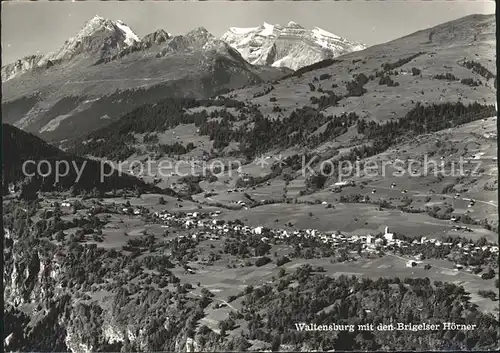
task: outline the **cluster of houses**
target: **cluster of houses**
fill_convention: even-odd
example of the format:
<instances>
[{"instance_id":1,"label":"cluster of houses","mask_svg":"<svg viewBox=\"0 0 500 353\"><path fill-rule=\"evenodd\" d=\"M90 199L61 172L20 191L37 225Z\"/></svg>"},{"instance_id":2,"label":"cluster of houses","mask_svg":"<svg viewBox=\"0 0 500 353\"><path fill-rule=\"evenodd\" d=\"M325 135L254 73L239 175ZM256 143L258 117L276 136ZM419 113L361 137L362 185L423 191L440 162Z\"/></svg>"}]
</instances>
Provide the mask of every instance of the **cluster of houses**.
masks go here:
<instances>
[{"instance_id":1,"label":"cluster of houses","mask_svg":"<svg viewBox=\"0 0 500 353\"><path fill-rule=\"evenodd\" d=\"M452 227L452 231L463 231L472 232L473 230L472 228L465 226L455 225Z\"/></svg>"},{"instance_id":2,"label":"cluster of houses","mask_svg":"<svg viewBox=\"0 0 500 353\"><path fill-rule=\"evenodd\" d=\"M491 133L484 133L483 136L488 139L492 139L496 140L497 138L497 133L493 133L493 132Z\"/></svg>"},{"instance_id":3,"label":"cluster of houses","mask_svg":"<svg viewBox=\"0 0 500 353\"><path fill-rule=\"evenodd\" d=\"M238 221L228 222L219 219L221 211L217 210L211 213L193 212L184 213L154 212L153 217L165 227L178 227L188 229L196 229L200 231L192 235L192 238L216 240L222 236L241 235L261 236L261 241L267 242L271 239L284 241L293 237L307 239L314 238L318 241L336 247L354 245L361 246L363 252L372 253L377 253L381 251L390 251L396 248L408 248L412 246L425 244L437 247L448 247L464 255L474 255L479 252L489 251L491 254L498 255L499 249L498 245L488 244L477 246L471 243L465 243L459 242L455 244L423 236L419 240L415 239L410 242L396 238L394 233L389 231L389 227L385 227L384 233L376 235L369 234L365 235L348 235L338 232L323 232L312 229L302 229L292 230L267 228L262 226L252 227L245 225ZM145 208L128 206L121 209L124 214L140 215L149 212ZM421 263L422 255L420 254L407 262L406 267L414 267ZM64 208L70 208L74 204L68 200L64 200L59 205ZM463 230L472 231L470 227L455 225L453 230ZM456 269L461 269L461 265L456 264ZM51 202L51 206L55 206L55 202Z\"/></svg>"},{"instance_id":4,"label":"cluster of houses","mask_svg":"<svg viewBox=\"0 0 500 353\"><path fill-rule=\"evenodd\" d=\"M352 180L342 180L344 181L339 181L330 186L330 191L336 193L341 192L344 187L353 187L356 185L354 181Z\"/></svg>"},{"instance_id":5,"label":"cluster of houses","mask_svg":"<svg viewBox=\"0 0 500 353\"><path fill-rule=\"evenodd\" d=\"M197 229L201 231L191 236L199 240L208 239L213 240L218 239L222 236L239 235L261 236L261 241L267 242L271 239L284 240L294 237L306 239L315 238L323 243L336 247L352 244L357 244L362 246L363 251L376 253L380 251L393 249L397 247L405 248L420 244L426 244L438 247L452 247L454 244L423 236L419 240L415 239L411 242L395 238L395 234L390 232L387 226L382 236L366 235L346 235L339 232L322 232L312 229L299 229L295 230L277 229L272 229L261 226L255 227L244 225L240 222L228 222L218 219L220 210L209 214L195 212L182 215L165 212L157 212L153 215L167 227L173 226L189 229ZM499 247L490 244L479 247L469 243L463 244L455 244L458 250L465 254L488 250L494 254L499 254ZM413 267L422 262L422 254L407 262L407 267Z\"/></svg>"},{"instance_id":6,"label":"cluster of houses","mask_svg":"<svg viewBox=\"0 0 500 353\"><path fill-rule=\"evenodd\" d=\"M137 208L129 207L125 207L121 209L124 214L129 214L140 215L142 213L141 209Z\"/></svg>"},{"instance_id":7,"label":"cluster of houses","mask_svg":"<svg viewBox=\"0 0 500 353\"><path fill-rule=\"evenodd\" d=\"M363 252L370 253L377 253L381 251L390 251L396 248L408 248L420 244L432 245L436 247L448 247L463 255L474 255L479 252L489 251L492 255L498 255L499 249L498 245L488 244L479 247L471 243L457 243L443 242L437 239L422 237L418 240L408 241L396 238L394 233L389 231L389 227L385 227L384 233L376 235L369 234L365 235L346 235L339 232L323 232L313 229L299 229L295 230L279 229L272 229L261 226L255 227L247 226L238 221L228 222L219 219L222 211L218 210L210 213L193 212L183 213L155 212L152 216L165 227L175 227L200 230L191 236L195 239L201 240L205 239L216 240L222 236L241 235L261 236L261 241L267 242L273 239L284 241L291 238L314 239L334 247L339 247L353 245L361 246ZM138 215L149 212L143 207L128 207L121 208L122 213ZM421 263L422 254L416 256L406 263L406 267L414 267ZM72 201L64 200L59 205L64 208L69 208L73 206ZM456 225L454 230L473 230L469 228ZM457 264L456 269L462 269L461 265ZM55 207L55 202L50 204Z\"/></svg>"},{"instance_id":8,"label":"cluster of houses","mask_svg":"<svg viewBox=\"0 0 500 353\"><path fill-rule=\"evenodd\" d=\"M61 207L72 207L73 205L73 203L71 201L65 200L59 203L60 208ZM58 202L50 202L50 207L55 207Z\"/></svg>"},{"instance_id":9,"label":"cluster of houses","mask_svg":"<svg viewBox=\"0 0 500 353\"><path fill-rule=\"evenodd\" d=\"M231 201L232 204L234 204L244 207L246 209L248 209L247 205L244 201L240 200L236 201Z\"/></svg>"}]
</instances>

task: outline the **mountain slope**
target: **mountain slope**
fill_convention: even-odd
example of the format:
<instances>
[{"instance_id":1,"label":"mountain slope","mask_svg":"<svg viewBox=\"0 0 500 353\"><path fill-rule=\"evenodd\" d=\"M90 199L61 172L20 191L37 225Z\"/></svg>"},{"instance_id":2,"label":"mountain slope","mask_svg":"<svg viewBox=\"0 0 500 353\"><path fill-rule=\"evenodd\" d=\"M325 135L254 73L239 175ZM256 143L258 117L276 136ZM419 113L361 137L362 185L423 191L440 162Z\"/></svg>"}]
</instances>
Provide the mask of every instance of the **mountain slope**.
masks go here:
<instances>
[{"instance_id":1,"label":"mountain slope","mask_svg":"<svg viewBox=\"0 0 500 353\"><path fill-rule=\"evenodd\" d=\"M252 28L242 28L232 27L220 38L239 51L244 58L252 64L261 65L270 65L278 67L287 67L295 70L322 60L338 56L349 52L365 49L364 45L352 42L316 27L310 31L295 23L291 21L285 26L264 23L258 27Z\"/></svg>"},{"instance_id":2,"label":"mountain slope","mask_svg":"<svg viewBox=\"0 0 500 353\"><path fill-rule=\"evenodd\" d=\"M150 89L139 91L157 100L137 107L111 123L77 140L72 153L123 160L131 156L163 181L159 183L193 195L189 200L148 195L79 200L78 210L54 204L67 195L51 195L35 204L13 199L4 203L4 258L5 344L8 351L139 352L397 350L498 350L498 201L497 125L495 101L496 86L494 16L469 16L378 46L304 67L278 81L240 89L209 99L180 98ZM109 67L130 61L167 60L181 70L187 70L182 60L198 60L206 44L219 54L204 82L231 80L227 73L242 67L241 55L197 30L192 38L177 39L169 49L164 35L152 36L144 59L143 40L96 66ZM62 152L17 128L5 127L14 156L4 153L16 167L25 158L61 158ZM368 322L429 322L465 322L476 329L393 332L380 330L356 332L356 325ZM313 322L330 325L333 319L345 329L352 326L355 332L340 331L327 336L298 331L282 322ZM25 113L25 106L40 98L36 91L9 106L9 116ZM68 97L52 109L60 115L80 97ZM421 165L424 160L436 161L431 172ZM114 99L121 104L128 104L119 91Z\"/></svg>"},{"instance_id":3,"label":"mountain slope","mask_svg":"<svg viewBox=\"0 0 500 353\"><path fill-rule=\"evenodd\" d=\"M149 124L151 117L144 113L161 107L139 109L121 123L112 126L106 131L98 131L93 137L107 140L106 148L96 147L103 154L127 150L116 144L110 133L116 128L126 134L158 134L163 143L174 143L175 128L181 124L194 124L191 135L185 135L186 141L197 141L201 144L190 154L208 152L211 148L223 153L250 155L291 148L308 151L325 151L373 143L373 137L364 133L362 126L377 126L382 132L384 123L396 124L399 120L411 122L411 129L402 130L394 137L403 138L414 132L435 131L468 121L494 115L496 76L494 64L494 16L470 16L364 50L316 63L272 84L257 85L231 92L221 97L225 99L204 104L196 104L180 113L180 117L162 125ZM422 126L421 110L434 107L439 111ZM132 144L141 149L140 142L131 137ZM93 154L89 145L82 149L87 154ZM142 122L137 125L127 123L125 128L126 120ZM205 135L209 141L201 145ZM446 123L438 121L445 118ZM450 113L455 108L457 113Z\"/></svg>"},{"instance_id":4,"label":"mountain slope","mask_svg":"<svg viewBox=\"0 0 500 353\"><path fill-rule=\"evenodd\" d=\"M147 184L133 176L125 173L119 175L118 171L110 172L109 165L101 166L100 162L70 155L53 146L48 144L39 138L8 124L2 124L2 136L4 156L2 162L3 194L8 193L9 186L19 189L26 194L28 189L32 193L38 191L66 191L72 188L77 192L97 190L101 192L110 191L114 189L124 189L163 192L159 189ZM66 172L65 161L69 167ZM39 165L41 172L36 172ZM61 171L58 177L56 170ZM49 173L44 177L40 174Z\"/></svg>"},{"instance_id":5,"label":"mountain slope","mask_svg":"<svg viewBox=\"0 0 500 353\"><path fill-rule=\"evenodd\" d=\"M244 101L254 105L260 105L258 110L272 118L288 116L292 110L305 106L310 106L320 110L326 115L339 115L343 112L353 112L370 120L387 121L403 116L419 102L425 105L436 103L454 102L458 100L465 104L476 102L484 104L494 104L496 100L496 78L495 55L496 49L494 15L472 15L418 32L393 41L375 46L302 68L294 74L272 86L272 90L265 90L267 86L247 88L230 93L233 99ZM279 107L283 112L278 111L275 106Z\"/></svg>"},{"instance_id":6,"label":"mountain slope","mask_svg":"<svg viewBox=\"0 0 500 353\"><path fill-rule=\"evenodd\" d=\"M140 40L121 21L111 21L96 17L87 23L77 36L71 39L56 53L32 59L26 64L18 63L21 71L16 72L16 68L3 68L14 77L3 83L3 97L4 121L30 132L37 134L50 141L70 139L100 128L139 105L149 103L168 96L204 98L237 88L280 78L288 70L255 67L249 64L233 49L223 42L217 40L204 29L199 28L183 36L172 37L164 31L157 31Z\"/></svg>"}]
</instances>

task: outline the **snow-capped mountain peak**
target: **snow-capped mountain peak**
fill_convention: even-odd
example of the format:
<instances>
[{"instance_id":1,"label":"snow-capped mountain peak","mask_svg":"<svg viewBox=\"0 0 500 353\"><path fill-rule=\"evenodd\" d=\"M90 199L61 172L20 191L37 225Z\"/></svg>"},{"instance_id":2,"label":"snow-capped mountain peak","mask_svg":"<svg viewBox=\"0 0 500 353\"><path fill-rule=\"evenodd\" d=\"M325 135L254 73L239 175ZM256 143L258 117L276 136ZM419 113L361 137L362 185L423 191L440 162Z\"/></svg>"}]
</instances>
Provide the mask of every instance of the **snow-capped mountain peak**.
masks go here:
<instances>
[{"instance_id":1,"label":"snow-capped mountain peak","mask_svg":"<svg viewBox=\"0 0 500 353\"><path fill-rule=\"evenodd\" d=\"M138 36L123 22L119 20L114 21L106 19L98 15L96 15L86 22L74 37L69 38L58 51L44 55L30 56L19 60L14 63L2 67L2 83L27 71L31 70L37 67L49 67L58 62L66 62L76 58L89 58L95 62L107 57L115 55L122 50L135 44L141 42Z\"/></svg>"},{"instance_id":2,"label":"snow-capped mountain peak","mask_svg":"<svg viewBox=\"0 0 500 353\"><path fill-rule=\"evenodd\" d=\"M297 23L293 21L289 21L286 27L291 28L304 29L304 27L303 27Z\"/></svg>"},{"instance_id":3,"label":"snow-capped mountain peak","mask_svg":"<svg viewBox=\"0 0 500 353\"><path fill-rule=\"evenodd\" d=\"M96 15L85 23L75 36L68 39L58 51L44 55L37 55L24 58L2 67L2 82L36 68L49 68L55 64L71 64L83 61L89 64L103 63L121 57L130 53L148 49L154 44L166 43L159 55L175 51L224 49L220 42L203 27L199 27L184 35L174 36L160 29L140 39L123 21L109 19ZM220 39L239 53L243 59L254 65L271 65L277 67L287 67L295 70L325 59L364 49L364 45L350 41L318 27L307 29L292 20L284 26L263 21L259 26L246 28L231 27Z\"/></svg>"},{"instance_id":4,"label":"snow-capped mountain peak","mask_svg":"<svg viewBox=\"0 0 500 353\"><path fill-rule=\"evenodd\" d=\"M295 70L301 67L309 65L315 62L345 54L349 52L365 49L364 45L353 42L317 27L310 30L306 29L294 21L290 21L285 27L278 24L273 25L266 22L257 27L245 28L232 27L220 38L241 53L240 54L249 62L258 66L263 64L288 67Z\"/></svg>"},{"instance_id":5,"label":"snow-capped mountain peak","mask_svg":"<svg viewBox=\"0 0 500 353\"><path fill-rule=\"evenodd\" d=\"M80 54L87 56L98 56L97 60L114 55L125 48L129 47L136 43L140 42L139 37L123 22L119 20L114 21L106 19L97 15L85 23L81 30L76 35L65 42L63 46L58 52L47 55L42 61L55 61L68 60Z\"/></svg>"},{"instance_id":6,"label":"snow-capped mountain peak","mask_svg":"<svg viewBox=\"0 0 500 353\"><path fill-rule=\"evenodd\" d=\"M186 36L197 37L213 37L213 35L205 28L201 26L189 31L186 35Z\"/></svg>"},{"instance_id":7,"label":"snow-capped mountain peak","mask_svg":"<svg viewBox=\"0 0 500 353\"><path fill-rule=\"evenodd\" d=\"M90 36L96 32L103 29L113 30L113 23L98 15L96 15L86 22L82 28L74 38L80 39L86 37Z\"/></svg>"},{"instance_id":8,"label":"snow-capped mountain peak","mask_svg":"<svg viewBox=\"0 0 500 353\"><path fill-rule=\"evenodd\" d=\"M75 37L71 38L67 41L71 43L80 42L87 38L91 37L99 32L103 31L107 31L111 33L116 33L122 40L125 44L129 46L136 42L140 42L139 38L123 21L119 20L114 21L106 19L98 15L96 15L86 22L82 28Z\"/></svg>"}]
</instances>

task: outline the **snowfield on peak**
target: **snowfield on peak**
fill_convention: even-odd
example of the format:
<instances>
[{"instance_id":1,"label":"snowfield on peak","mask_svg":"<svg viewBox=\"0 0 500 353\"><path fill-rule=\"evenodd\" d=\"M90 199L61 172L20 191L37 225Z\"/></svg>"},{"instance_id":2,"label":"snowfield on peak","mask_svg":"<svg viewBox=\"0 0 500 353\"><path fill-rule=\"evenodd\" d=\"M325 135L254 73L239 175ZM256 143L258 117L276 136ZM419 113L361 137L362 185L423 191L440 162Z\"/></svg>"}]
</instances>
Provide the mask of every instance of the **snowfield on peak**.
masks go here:
<instances>
[{"instance_id":1,"label":"snowfield on peak","mask_svg":"<svg viewBox=\"0 0 500 353\"><path fill-rule=\"evenodd\" d=\"M121 21L119 20L115 22L119 29L123 31L126 37L125 38L124 42L129 46L134 44L134 42L140 42L140 40L138 36L126 25Z\"/></svg>"},{"instance_id":2,"label":"snowfield on peak","mask_svg":"<svg viewBox=\"0 0 500 353\"><path fill-rule=\"evenodd\" d=\"M324 36L339 39L341 39L342 38L336 35L326 31L318 27L315 27L312 31L313 34L318 37Z\"/></svg>"},{"instance_id":3,"label":"snowfield on peak","mask_svg":"<svg viewBox=\"0 0 500 353\"><path fill-rule=\"evenodd\" d=\"M263 36L270 36L274 34L275 26L272 25L265 22L264 23L262 27L264 28L259 32L258 31L258 35Z\"/></svg>"},{"instance_id":4,"label":"snowfield on peak","mask_svg":"<svg viewBox=\"0 0 500 353\"><path fill-rule=\"evenodd\" d=\"M240 53L249 63L256 65L269 65L277 67L286 67L295 70L322 60L365 49L363 44L353 42L317 27L311 30L306 29L295 22L291 21L285 26L277 24L273 25L265 22L257 27L245 28L231 27L221 38Z\"/></svg>"},{"instance_id":5,"label":"snowfield on peak","mask_svg":"<svg viewBox=\"0 0 500 353\"><path fill-rule=\"evenodd\" d=\"M68 41L79 40L89 36L102 29L106 29L112 31L113 29L112 22L107 20L97 15L91 19L86 22L83 27L78 33L75 37L72 38Z\"/></svg>"},{"instance_id":6,"label":"snowfield on peak","mask_svg":"<svg viewBox=\"0 0 500 353\"><path fill-rule=\"evenodd\" d=\"M247 34L254 31L259 27L242 28L234 27L230 27L229 30L230 31L236 34Z\"/></svg>"}]
</instances>

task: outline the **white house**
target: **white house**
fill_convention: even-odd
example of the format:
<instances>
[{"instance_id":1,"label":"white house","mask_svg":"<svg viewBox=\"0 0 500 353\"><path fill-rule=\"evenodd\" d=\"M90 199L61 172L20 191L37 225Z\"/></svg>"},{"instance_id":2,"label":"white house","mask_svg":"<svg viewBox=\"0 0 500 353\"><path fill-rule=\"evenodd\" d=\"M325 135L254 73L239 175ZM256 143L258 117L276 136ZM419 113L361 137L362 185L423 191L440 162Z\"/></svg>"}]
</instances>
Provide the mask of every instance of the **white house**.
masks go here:
<instances>
[{"instance_id":1,"label":"white house","mask_svg":"<svg viewBox=\"0 0 500 353\"><path fill-rule=\"evenodd\" d=\"M394 234L395 233L389 233L389 228L387 227L385 227L385 232L384 236L386 240L391 241L393 240Z\"/></svg>"},{"instance_id":2,"label":"white house","mask_svg":"<svg viewBox=\"0 0 500 353\"><path fill-rule=\"evenodd\" d=\"M379 238L378 238L376 239L375 240L375 246L379 246L383 245L383 239Z\"/></svg>"},{"instance_id":3,"label":"white house","mask_svg":"<svg viewBox=\"0 0 500 353\"><path fill-rule=\"evenodd\" d=\"M254 228L253 233L258 235L262 234L262 231L263 227L261 226Z\"/></svg>"}]
</instances>

